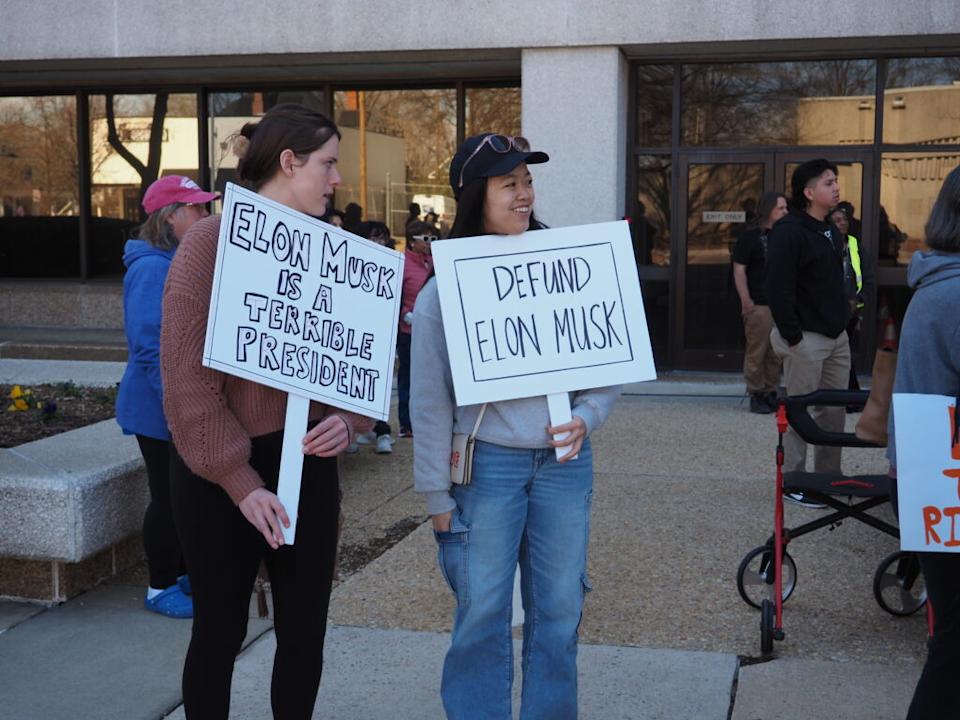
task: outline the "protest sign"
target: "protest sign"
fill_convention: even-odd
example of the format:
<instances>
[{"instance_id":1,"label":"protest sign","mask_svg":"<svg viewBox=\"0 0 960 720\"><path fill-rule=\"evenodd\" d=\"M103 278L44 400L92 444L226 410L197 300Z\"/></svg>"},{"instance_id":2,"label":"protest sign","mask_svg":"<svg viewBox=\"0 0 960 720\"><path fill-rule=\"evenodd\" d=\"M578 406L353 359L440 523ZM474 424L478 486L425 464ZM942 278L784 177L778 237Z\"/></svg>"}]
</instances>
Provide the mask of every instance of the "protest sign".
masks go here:
<instances>
[{"instance_id":1,"label":"protest sign","mask_svg":"<svg viewBox=\"0 0 960 720\"><path fill-rule=\"evenodd\" d=\"M957 517L960 513L960 444L958 440L955 410L956 399L947 396L897 393L893 395L897 468L897 482L901 549L914 551L960 552L960 530Z\"/></svg>"},{"instance_id":2,"label":"protest sign","mask_svg":"<svg viewBox=\"0 0 960 720\"><path fill-rule=\"evenodd\" d=\"M293 540L302 458L301 441L306 430L309 399L386 421L389 413L403 270L403 255L327 224L233 184L226 187L203 359L203 365L289 393L279 494L292 521L288 542Z\"/></svg>"},{"instance_id":3,"label":"protest sign","mask_svg":"<svg viewBox=\"0 0 960 720\"><path fill-rule=\"evenodd\" d=\"M437 242L432 247L447 344L457 403L463 405L542 395L558 395L549 402L552 425L570 420L568 391L654 379L656 375L629 229L624 221L528 232L518 236L486 236Z\"/></svg>"}]
</instances>

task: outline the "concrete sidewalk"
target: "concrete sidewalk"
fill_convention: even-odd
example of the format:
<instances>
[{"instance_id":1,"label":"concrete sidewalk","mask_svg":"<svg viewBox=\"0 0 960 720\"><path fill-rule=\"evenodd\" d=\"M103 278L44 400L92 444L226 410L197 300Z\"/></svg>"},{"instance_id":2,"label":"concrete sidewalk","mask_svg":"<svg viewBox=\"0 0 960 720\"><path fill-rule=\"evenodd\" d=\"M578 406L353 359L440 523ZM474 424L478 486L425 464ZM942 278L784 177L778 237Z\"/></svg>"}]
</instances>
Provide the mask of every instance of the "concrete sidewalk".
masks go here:
<instances>
[{"instance_id":1,"label":"concrete sidewalk","mask_svg":"<svg viewBox=\"0 0 960 720\"><path fill-rule=\"evenodd\" d=\"M444 654L449 643L448 634L333 626L328 631L323 682L314 717L331 720L438 720L444 716L439 694L439 680ZM730 703L730 690L737 671L737 658L731 654L585 645L579 647L580 691L584 701L580 715L581 720L616 720L696 718L700 720L727 720ZM230 717L239 720L257 720L270 717L269 673L276 644L272 632L251 647L236 664ZM518 709L520 701L519 645L517 641L513 703ZM168 716L173 720L184 720L182 708Z\"/></svg>"},{"instance_id":2,"label":"concrete sidewalk","mask_svg":"<svg viewBox=\"0 0 960 720\"><path fill-rule=\"evenodd\" d=\"M741 557L771 534L773 510L773 419L747 413L738 376L680 376L630 388L606 425L593 439L596 468L589 572L594 586L584 610L580 658L581 718L785 720L894 720L904 717L925 653L925 617L893 618L872 600L871 581L877 563L896 548L895 541L853 521L803 537L789 547L798 568L797 590L784 608L785 641L776 644L774 660L759 659L759 614L740 600L734 579ZM399 439L391 456L378 456L369 447L340 461L347 521L342 546L370 548L399 528L416 528L396 544L348 576L333 590L323 685L314 718L406 719L442 717L438 694L440 666L449 639L452 599L436 567L436 543L411 483L412 443ZM166 713L181 719L179 678L190 622L165 619L141 610L145 579L141 570L50 609L0 602L0 716L26 720L56 718L156 720ZM275 639L268 620L251 619L247 648L236 664L232 716L236 718L269 718L269 683ZM16 365L0 359L0 382L15 373L25 384L97 376L107 382L113 369L101 363L69 363L66 376L55 377L56 365ZM847 472L882 471L882 451L856 450L843 453ZM787 507L788 526L816 517L816 511Z\"/></svg>"},{"instance_id":3,"label":"concrete sidewalk","mask_svg":"<svg viewBox=\"0 0 960 720\"><path fill-rule=\"evenodd\" d=\"M126 366L126 362L96 361L49 360L37 360L13 358L1 358L0 363L0 384L17 384L32 385L71 382L79 386L110 387L120 382Z\"/></svg>"},{"instance_id":4,"label":"concrete sidewalk","mask_svg":"<svg viewBox=\"0 0 960 720\"><path fill-rule=\"evenodd\" d=\"M78 385L109 386L120 382L126 362L76 360L43 360L0 357L0 384L39 384L71 381ZM639 395L740 397L746 394L742 377L737 373L707 373L673 372L663 373L657 381L631 384L623 389L626 395Z\"/></svg>"}]
</instances>

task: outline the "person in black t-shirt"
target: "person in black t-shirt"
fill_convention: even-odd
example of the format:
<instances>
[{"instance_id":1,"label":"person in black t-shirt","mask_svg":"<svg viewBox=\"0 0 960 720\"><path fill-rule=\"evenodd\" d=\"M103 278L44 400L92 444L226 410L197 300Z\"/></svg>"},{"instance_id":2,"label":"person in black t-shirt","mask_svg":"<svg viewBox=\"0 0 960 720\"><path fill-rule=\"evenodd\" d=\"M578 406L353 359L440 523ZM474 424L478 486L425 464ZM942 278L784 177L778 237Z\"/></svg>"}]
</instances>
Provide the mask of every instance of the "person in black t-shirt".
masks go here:
<instances>
[{"instance_id":1,"label":"person in black t-shirt","mask_svg":"<svg viewBox=\"0 0 960 720\"><path fill-rule=\"evenodd\" d=\"M743 369L747 390L750 395L750 411L756 413L768 413L774 411L776 406L776 391L780 378L780 359L773 350L770 341L773 319L765 297L763 285L765 276L767 249L767 235L775 222L788 213L786 197L782 193L768 192L761 197L755 222L738 238L733 251L733 269L735 286L741 302L746 346Z\"/></svg>"}]
</instances>

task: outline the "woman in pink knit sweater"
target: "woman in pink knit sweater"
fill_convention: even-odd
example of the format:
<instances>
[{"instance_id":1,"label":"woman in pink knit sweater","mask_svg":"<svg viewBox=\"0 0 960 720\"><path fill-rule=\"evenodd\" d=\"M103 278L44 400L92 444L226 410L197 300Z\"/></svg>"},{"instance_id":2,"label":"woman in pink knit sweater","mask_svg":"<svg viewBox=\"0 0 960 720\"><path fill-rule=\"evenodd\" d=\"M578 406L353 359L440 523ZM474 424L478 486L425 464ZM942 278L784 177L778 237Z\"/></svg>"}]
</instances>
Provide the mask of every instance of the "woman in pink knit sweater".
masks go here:
<instances>
[{"instance_id":1,"label":"woman in pink knit sweater","mask_svg":"<svg viewBox=\"0 0 960 720\"><path fill-rule=\"evenodd\" d=\"M233 664L245 636L250 597L261 560L266 563L271 582L277 642L272 684L272 704L275 718L311 718L320 680L325 626L336 551L339 496L336 459L357 433L371 429L372 420L316 403L311 404L311 424L303 441L304 463L295 546L283 546L281 527L290 521L276 494L285 415L286 393L201 366L220 222L219 215L197 222L185 236L170 268L164 293L161 356L164 408L172 435L171 488L173 511L193 589L194 624L183 673L183 693L186 718L227 719ZM270 109L258 123L248 123L240 132L247 145L237 170L241 180L266 197L310 215L323 215L340 179L337 167L340 134L332 120L298 105L284 104Z\"/></svg>"}]
</instances>

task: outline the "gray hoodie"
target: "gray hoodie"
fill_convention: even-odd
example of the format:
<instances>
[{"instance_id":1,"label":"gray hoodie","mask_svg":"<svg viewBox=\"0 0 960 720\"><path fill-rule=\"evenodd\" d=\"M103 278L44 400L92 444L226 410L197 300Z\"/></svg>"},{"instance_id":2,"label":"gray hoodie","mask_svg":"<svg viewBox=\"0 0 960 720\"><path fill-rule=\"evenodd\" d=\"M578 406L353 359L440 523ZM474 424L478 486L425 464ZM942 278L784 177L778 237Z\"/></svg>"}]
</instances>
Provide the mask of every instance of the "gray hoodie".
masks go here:
<instances>
[{"instance_id":1,"label":"gray hoodie","mask_svg":"<svg viewBox=\"0 0 960 720\"><path fill-rule=\"evenodd\" d=\"M410 399L411 420L414 430L414 468L415 490L425 496L429 514L434 515L453 510L455 503L449 492L452 433L471 433L478 416L481 405L456 406L436 281L432 277L422 289L415 304L411 349L411 376ZM522 448L550 448L546 427L550 425L546 398L541 396L489 403L476 438L480 440L504 446ZM604 423L621 391L620 385L570 393L572 413L584 420L589 434Z\"/></svg>"},{"instance_id":2,"label":"gray hoodie","mask_svg":"<svg viewBox=\"0 0 960 720\"><path fill-rule=\"evenodd\" d=\"M960 276L960 253L945 253L937 251L916 252L910 263L907 275L908 284L916 290L907 310L902 327L894 388L895 393L935 394L956 397L960 391ZM892 465L896 466L894 435L894 419L892 411L889 423L889 440L887 453Z\"/></svg>"}]
</instances>

